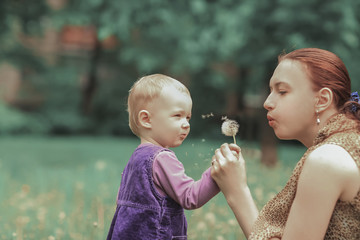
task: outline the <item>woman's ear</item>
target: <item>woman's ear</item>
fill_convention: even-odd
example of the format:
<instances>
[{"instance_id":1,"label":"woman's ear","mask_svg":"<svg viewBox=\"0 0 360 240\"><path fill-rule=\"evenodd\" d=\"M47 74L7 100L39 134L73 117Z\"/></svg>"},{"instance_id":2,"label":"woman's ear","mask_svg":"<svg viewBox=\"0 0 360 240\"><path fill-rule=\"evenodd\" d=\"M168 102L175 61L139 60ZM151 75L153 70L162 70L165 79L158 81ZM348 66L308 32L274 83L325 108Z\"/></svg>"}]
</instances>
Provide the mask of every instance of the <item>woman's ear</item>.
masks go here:
<instances>
[{"instance_id":1,"label":"woman's ear","mask_svg":"<svg viewBox=\"0 0 360 240\"><path fill-rule=\"evenodd\" d=\"M322 88L318 93L318 98L315 107L319 112L321 112L327 109L333 102L333 94L332 90L326 87L324 88Z\"/></svg>"},{"instance_id":2,"label":"woman's ear","mask_svg":"<svg viewBox=\"0 0 360 240\"><path fill-rule=\"evenodd\" d=\"M150 129L151 127L151 122L150 113L146 110L142 110L138 113L138 117L140 126L144 127L145 128Z\"/></svg>"}]
</instances>

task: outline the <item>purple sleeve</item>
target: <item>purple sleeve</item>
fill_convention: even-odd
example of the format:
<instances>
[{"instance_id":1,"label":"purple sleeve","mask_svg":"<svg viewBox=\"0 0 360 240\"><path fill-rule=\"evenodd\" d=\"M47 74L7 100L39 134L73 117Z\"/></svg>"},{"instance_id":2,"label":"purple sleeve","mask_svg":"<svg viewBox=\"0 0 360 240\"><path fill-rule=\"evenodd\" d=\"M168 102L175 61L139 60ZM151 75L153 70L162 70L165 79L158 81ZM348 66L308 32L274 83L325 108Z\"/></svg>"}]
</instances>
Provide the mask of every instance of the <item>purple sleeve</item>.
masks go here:
<instances>
[{"instance_id":1,"label":"purple sleeve","mask_svg":"<svg viewBox=\"0 0 360 240\"><path fill-rule=\"evenodd\" d=\"M161 194L167 195L173 199L185 209L195 209L200 207L206 203L220 191L216 183L211 177L209 168L203 173L201 179L197 181L195 181L190 177L186 175L183 165L177 158L173 152L163 151L156 156L153 163L153 179L156 187Z\"/></svg>"}]
</instances>

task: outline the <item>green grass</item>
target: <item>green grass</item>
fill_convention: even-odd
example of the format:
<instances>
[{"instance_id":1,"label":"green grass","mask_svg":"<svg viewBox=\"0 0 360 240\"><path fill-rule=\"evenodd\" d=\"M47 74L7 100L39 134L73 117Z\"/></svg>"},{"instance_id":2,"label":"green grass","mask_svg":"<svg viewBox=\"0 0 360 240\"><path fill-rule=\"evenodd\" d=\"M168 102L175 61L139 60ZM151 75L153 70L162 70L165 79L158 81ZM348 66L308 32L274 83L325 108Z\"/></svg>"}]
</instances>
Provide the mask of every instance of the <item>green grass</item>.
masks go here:
<instances>
[{"instance_id":1,"label":"green grass","mask_svg":"<svg viewBox=\"0 0 360 240\"><path fill-rule=\"evenodd\" d=\"M120 181L120 174L138 142L135 138L99 138L82 137L60 138L25 137L0 137L0 239L29 239L44 240L77 239L82 240L105 239L115 208L115 200ZM280 161L277 167L273 169L267 169L259 164L260 153L256 145L252 144L241 143L247 163L248 181L259 208L284 185L290 175L295 163L304 152L303 148L287 146L279 148ZM238 225L222 194L219 194L203 207L192 211L187 211L189 239L244 239ZM182 146L173 149L184 165L187 174L195 179L199 179L203 171L210 166L211 157L215 149L220 146L222 140L187 139Z\"/></svg>"}]
</instances>

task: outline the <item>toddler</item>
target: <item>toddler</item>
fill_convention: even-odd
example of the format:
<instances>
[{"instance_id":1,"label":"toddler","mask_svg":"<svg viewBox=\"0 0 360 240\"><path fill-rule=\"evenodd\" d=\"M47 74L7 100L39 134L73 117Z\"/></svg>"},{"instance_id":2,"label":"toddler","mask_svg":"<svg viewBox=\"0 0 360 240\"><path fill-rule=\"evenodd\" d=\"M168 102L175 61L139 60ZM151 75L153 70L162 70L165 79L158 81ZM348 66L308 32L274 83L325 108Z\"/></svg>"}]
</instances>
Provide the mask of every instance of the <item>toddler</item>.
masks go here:
<instances>
[{"instance_id":1,"label":"toddler","mask_svg":"<svg viewBox=\"0 0 360 240\"><path fill-rule=\"evenodd\" d=\"M169 148L180 146L188 135L190 130L189 121L191 117L192 101L189 91L181 82L160 73L143 77L134 84L129 93L128 100L129 124L132 132L140 138L141 143L135 150L129 160L123 172L117 200L117 206L107 238L109 240L142 240L187 239L187 222L183 209L195 209L202 206L219 192L218 187L210 175L210 168L203 173L201 179L196 181L186 175L183 165Z\"/></svg>"}]
</instances>

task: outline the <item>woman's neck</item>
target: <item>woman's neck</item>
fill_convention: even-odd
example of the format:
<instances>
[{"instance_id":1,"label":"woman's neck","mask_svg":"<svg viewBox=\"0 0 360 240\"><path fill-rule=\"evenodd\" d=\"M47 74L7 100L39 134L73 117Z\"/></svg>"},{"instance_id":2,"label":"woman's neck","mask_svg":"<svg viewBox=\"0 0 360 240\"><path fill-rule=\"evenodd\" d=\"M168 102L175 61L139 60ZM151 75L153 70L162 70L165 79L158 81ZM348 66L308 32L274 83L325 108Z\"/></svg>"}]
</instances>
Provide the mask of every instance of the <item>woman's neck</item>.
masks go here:
<instances>
[{"instance_id":1,"label":"woman's neck","mask_svg":"<svg viewBox=\"0 0 360 240\"><path fill-rule=\"evenodd\" d=\"M313 123L315 124L312 129L302 140L300 140L301 143L308 148L312 146L316 137L317 137L320 130L321 129L326 126L329 120L334 116L340 113L339 112L339 111L335 109L330 109L325 111L319 116L320 120L320 122L319 124Z\"/></svg>"}]
</instances>

